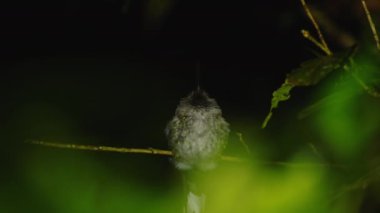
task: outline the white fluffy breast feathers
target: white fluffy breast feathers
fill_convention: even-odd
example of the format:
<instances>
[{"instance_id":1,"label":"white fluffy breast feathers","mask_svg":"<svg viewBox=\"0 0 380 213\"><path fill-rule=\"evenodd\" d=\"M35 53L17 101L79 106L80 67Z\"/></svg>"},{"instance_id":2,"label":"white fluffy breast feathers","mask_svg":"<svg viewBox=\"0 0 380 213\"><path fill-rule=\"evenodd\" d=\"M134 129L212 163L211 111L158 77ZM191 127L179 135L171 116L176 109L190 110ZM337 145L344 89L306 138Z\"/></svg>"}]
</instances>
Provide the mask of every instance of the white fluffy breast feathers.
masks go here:
<instances>
[{"instance_id":1,"label":"white fluffy breast feathers","mask_svg":"<svg viewBox=\"0 0 380 213\"><path fill-rule=\"evenodd\" d=\"M179 169L193 169L208 170L214 168L221 153L225 147L228 139L229 129L229 125L222 116L221 110L214 99L210 98L205 91L197 89L181 100L176 110L175 115L168 124L165 131L169 141L169 145L173 152L174 157L173 159L175 166Z\"/></svg>"}]
</instances>

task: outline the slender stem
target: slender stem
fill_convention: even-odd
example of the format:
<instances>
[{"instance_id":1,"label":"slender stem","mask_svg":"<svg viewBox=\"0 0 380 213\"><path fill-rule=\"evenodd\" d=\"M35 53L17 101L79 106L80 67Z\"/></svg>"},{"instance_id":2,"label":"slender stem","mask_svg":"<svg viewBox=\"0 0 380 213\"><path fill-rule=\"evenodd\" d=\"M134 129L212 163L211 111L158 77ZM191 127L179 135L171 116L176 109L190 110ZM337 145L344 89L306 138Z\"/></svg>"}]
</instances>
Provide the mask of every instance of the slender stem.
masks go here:
<instances>
[{"instance_id":1,"label":"slender stem","mask_svg":"<svg viewBox=\"0 0 380 213\"><path fill-rule=\"evenodd\" d=\"M369 86L360 78L356 75L357 74L352 73L353 78L357 81L360 86L370 95L376 98L380 98L380 93L378 92L373 88Z\"/></svg>"},{"instance_id":2,"label":"slender stem","mask_svg":"<svg viewBox=\"0 0 380 213\"><path fill-rule=\"evenodd\" d=\"M375 24L374 23L370 13L367 6L366 2L363 0L361 2L367 18L373 35L376 45L377 49L380 50L380 46L379 37L377 33Z\"/></svg>"},{"instance_id":3,"label":"slender stem","mask_svg":"<svg viewBox=\"0 0 380 213\"><path fill-rule=\"evenodd\" d=\"M302 29L301 32L304 38L310 41L316 45L318 47L324 52L325 52L326 55L330 55L330 51L324 46L319 42L311 35L309 31Z\"/></svg>"},{"instance_id":4,"label":"slender stem","mask_svg":"<svg viewBox=\"0 0 380 213\"><path fill-rule=\"evenodd\" d=\"M38 145L39 145L56 148L69 149L79 150L94 151L112 152L125 153L146 154L158 155L171 156L173 155L171 151L151 148L144 149L140 148L130 148L120 147L100 146L88 145L70 144L66 144L49 142L36 140L31 140L26 142L31 144ZM225 161L236 162L241 162L244 160L243 159L235 157L229 156L222 156L221 159Z\"/></svg>"},{"instance_id":5,"label":"slender stem","mask_svg":"<svg viewBox=\"0 0 380 213\"><path fill-rule=\"evenodd\" d=\"M149 154L168 156L172 156L172 152L167 150L156 149L150 148L146 149L136 148L127 148L117 147L101 146L87 145L71 144L67 144L48 142L37 140L27 140L26 143L56 148L92 151L116 152L123 153ZM345 166L341 165L324 164L314 163L296 163L280 162L258 161L257 164L268 165L273 165L299 168L310 167L336 167L345 168ZM221 160L229 162L238 163L246 162L246 160L241 158L230 156L221 156Z\"/></svg>"},{"instance_id":6,"label":"slender stem","mask_svg":"<svg viewBox=\"0 0 380 213\"><path fill-rule=\"evenodd\" d=\"M316 46L320 47L327 55L332 55L332 53L328 46L320 29L319 26L313 16L310 10L305 1L306 0L300 0L303 7L308 17L311 21L318 34L321 45L322 43L323 48L322 48L318 45ZM313 42L314 43L316 44L320 42L317 42L317 43Z\"/></svg>"},{"instance_id":7,"label":"slender stem","mask_svg":"<svg viewBox=\"0 0 380 213\"><path fill-rule=\"evenodd\" d=\"M248 154L251 154L251 151L249 147L245 141L243 137L242 133L237 132L236 134L239 138L239 141L242 145Z\"/></svg>"},{"instance_id":8,"label":"slender stem","mask_svg":"<svg viewBox=\"0 0 380 213\"><path fill-rule=\"evenodd\" d=\"M35 140L31 140L33 141L28 141L28 143L36 145L40 145L45 146L57 148L81 150L94 151L114 152L125 153L149 154L162 155L171 156L172 152L170 151L157 149L149 148L148 149L134 148L113 147L107 146L82 145L76 144L68 144L56 143L41 141Z\"/></svg>"}]
</instances>

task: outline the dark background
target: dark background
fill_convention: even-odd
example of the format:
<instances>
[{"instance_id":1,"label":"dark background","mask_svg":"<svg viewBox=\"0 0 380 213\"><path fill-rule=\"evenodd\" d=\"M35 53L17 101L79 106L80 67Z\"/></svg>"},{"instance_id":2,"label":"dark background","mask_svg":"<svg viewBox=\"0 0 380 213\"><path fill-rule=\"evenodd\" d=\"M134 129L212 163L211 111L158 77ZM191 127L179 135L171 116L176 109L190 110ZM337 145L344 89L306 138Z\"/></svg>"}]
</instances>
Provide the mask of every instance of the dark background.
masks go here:
<instances>
[{"instance_id":1,"label":"dark background","mask_svg":"<svg viewBox=\"0 0 380 213\"><path fill-rule=\"evenodd\" d=\"M4 2L1 7L0 55L2 98L1 111L5 112L3 120L8 120L16 108L30 102L42 102L53 103L70 114L76 114L80 126L101 137L123 135L126 128L142 131L141 127L146 127L146 121L136 122L138 116L145 119L152 117L161 123L158 127L154 121L154 128L161 131L173 113L177 102L196 86L196 63L201 62L201 86L217 99L225 112L227 118L251 116L255 119L262 120L267 112L272 91L281 84L287 72L312 55L308 48L309 43L302 38L299 32L301 28L310 27L298 1L275 1L271 2L249 1L226 2L222 1L174 1L173 6L164 15L162 19L151 19L149 13L145 10L148 1L130 1L102 0L100 1L36 1Z\"/></svg>"},{"instance_id":2,"label":"dark background","mask_svg":"<svg viewBox=\"0 0 380 213\"><path fill-rule=\"evenodd\" d=\"M259 123L265 116L269 106L272 91L281 84L287 72L312 55L306 48L308 44L299 33L301 27L310 26L298 2L258 2L238 1L234 2L212 1L176 1L162 19L150 19L150 14L145 9L148 1L121 1L103 0L101 1L63 1L5 2L1 8L0 55L2 99L1 108L2 121L11 125L22 113L33 114L33 118L19 118L20 128L10 127L12 136L48 139L47 131L37 132L29 129L28 125L35 126L36 113L41 113L40 118L50 117L40 106L28 107L41 104L48 108L52 107L72 119L79 131L92 136L109 145L128 145L140 147L166 147L166 142L162 132L167 122L171 117L180 98L189 93L196 86L196 63L200 63L201 75L200 80L201 86L215 98L223 108L226 118L231 121L235 118L251 117ZM39 112L28 112L32 108L40 108ZM52 136L55 141L64 139ZM31 123L26 124L23 119Z\"/></svg>"},{"instance_id":3,"label":"dark background","mask_svg":"<svg viewBox=\"0 0 380 213\"><path fill-rule=\"evenodd\" d=\"M313 30L298 1L203 1L199 0L185 1L174 1L172 6L164 15L155 17L146 8L148 1L131 0L127 1L109 0L73 1L16 1L2 2L0 8L0 96L1 156L3 167L2 181L11 185L9 189L16 211L19 194L25 193L35 199L29 203L48 210L43 197L35 196L33 189L29 189L26 172L30 153L37 153L45 159L75 159L77 155L71 151L36 147L22 143L28 139L34 139L67 143L168 149L163 132L166 124L172 116L179 100L196 87L196 63L200 62L200 84L207 92L218 101L233 131L240 132L239 127L248 124L257 131L269 108L272 91L282 84L287 73L305 60L314 57L311 49L316 49L300 35L300 30L304 28ZM158 190L163 190L174 182L180 185L180 178L166 158L108 153L85 153L91 158L122 177L134 177L151 186L160 185ZM358 16L342 17L342 11L356 11L349 6L338 2L318 1L318 8L325 11L342 27L354 35L360 35ZM309 89L296 92L294 101L283 107L283 113L262 134L274 138L284 125L283 120L287 118L295 119L292 112L307 101ZM281 159L294 148L272 142L268 147L281 147L274 159ZM337 50L343 49L332 41L331 46ZM160 178L150 174L159 174Z\"/></svg>"}]
</instances>

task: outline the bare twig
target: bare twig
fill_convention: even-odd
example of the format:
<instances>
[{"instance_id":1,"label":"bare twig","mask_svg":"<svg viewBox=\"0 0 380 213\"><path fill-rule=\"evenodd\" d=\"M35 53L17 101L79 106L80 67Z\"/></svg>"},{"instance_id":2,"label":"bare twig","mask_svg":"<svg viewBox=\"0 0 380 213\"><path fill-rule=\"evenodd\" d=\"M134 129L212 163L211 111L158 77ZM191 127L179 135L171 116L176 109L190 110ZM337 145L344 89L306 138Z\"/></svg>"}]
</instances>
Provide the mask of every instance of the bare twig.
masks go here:
<instances>
[{"instance_id":1,"label":"bare twig","mask_svg":"<svg viewBox=\"0 0 380 213\"><path fill-rule=\"evenodd\" d=\"M282 166L292 168L308 168L312 167L327 168L337 168L344 169L348 168L344 165L336 164L331 164L313 163L291 163L278 161L270 162L266 161L268 162L259 162L257 163L265 165Z\"/></svg>"},{"instance_id":2,"label":"bare twig","mask_svg":"<svg viewBox=\"0 0 380 213\"><path fill-rule=\"evenodd\" d=\"M25 142L36 145L48 146L49 147L67 149L93 151L114 152L123 153L148 154L156 155L171 156L173 155L171 151L151 148L144 149L140 148L127 148L121 147L99 146L89 145L69 144L55 143L42 141L38 140L30 140ZM221 156L222 160L233 162L241 162L244 160L243 159L235 157L229 156Z\"/></svg>"},{"instance_id":3,"label":"bare twig","mask_svg":"<svg viewBox=\"0 0 380 213\"><path fill-rule=\"evenodd\" d=\"M324 159L320 152L318 150L313 143L308 143L308 144L310 148L317 157L323 160Z\"/></svg>"},{"instance_id":4,"label":"bare twig","mask_svg":"<svg viewBox=\"0 0 380 213\"><path fill-rule=\"evenodd\" d=\"M305 11L308 17L311 21L318 34L319 38L320 41L318 41L306 30L301 30L302 35L307 39L309 40L317 46L329 56L333 55L328 46L319 27L305 1L306 0L300 0ZM373 34L374 39L376 43L377 49L380 50L380 43L376 28L372 18L366 4L364 0L361 0L364 9L370 26ZM373 88L369 86L358 76L351 72L351 73L353 77L364 90L370 95L374 97L378 98L380 97L380 93ZM349 68L346 66L344 66L344 70L349 71Z\"/></svg>"},{"instance_id":5,"label":"bare twig","mask_svg":"<svg viewBox=\"0 0 380 213\"><path fill-rule=\"evenodd\" d=\"M151 148L146 149L136 148L126 148L120 147L100 146L88 145L70 144L66 144L49 142L37 140L29 140L25 142L27 143L37 145L45 146L54 148L69 149L78 150L95 151L112 152L125 153L144 154L148 154L166 156L171 156L173 155L171 151ZM275 162L263 161L256 161L256 163L264 165L274 165L281 166L298 168L313 167L334 167L345 168L345 166L339 165L326 164L312 163L293 163L274 161ZM221 156L221 160L229 162L238 163L247 162L245 159L231 156Z\"/></svg>"},{"instance_id":6,"label":"bare twig","mask_svg":"<svg viewBox=\"0 0 380 213\"><path fill-rule=\"evenodd\" d=\"M304 29L302 29L301 32L304 38L310 41L316 45L318 47L324 52L327 54L325 55L329 55L329 53L323 45L324 44L322 44L316 40L317 39L313 37L310 33L310 32Z\"/></svg>"},{"instance_id":7,"label":"bare twig","mask_svg":"<svg viewBox=\"0 0 380 213\"><path fill-rule=\"evenodd\" d=\"M68 149L82 150L93 151L115 152L124 153L150 154L163 155L169 156L172 155L171 151L156 149L150 148L146 149L134 148L126 148L118 147L102 146L86 145L72 144L68 144L56 143L41 141L35 140L31 140L33 141L27 141L28 143L36 145L40 145L45 146L57 148Z\"/></svg>"},{"instance_id":8,"label":"bare twig","mask_svg":"<svg viewBox=\"0 0 380 213\"><path fill-rule=\"evenodd\" d=\"M334 40L341 46L345 48L349 48L356 44L356 39L348 32L344 30L339 26L323 12L315 8L311 8L311 10L315 19L318 20L318 23L320 27L324 32L324 36L329 36L330 40Z\"/></svg>"},{"instance_id":9,"label":"bare twig","mask_svg":"<svg viewBox=\"0 0 380 213\"><path fill-rule=\"evenodd\" d=\"M245 149L248 154L251 154L251 151L249 147L245 141L243 137L242 133L237 132L236 134L239 138L239 141Z\"/></svg>"},{"instance_id":10,"label":"bare twig","mask_svg":"<svg viewBox=\"0 0 380 213\"><path fill-rule=\"evenodd\" d=\"M306 0L300 0L303 7L308 17L311 21L318 34L319 40L320 40L319 42L314 39L313 37L309 36L309 38L305 37L304 31L302 31L303 36L311 41L324 51L327 55L331 55L333 54L329 48L319 27L319 26L313 16L305 1ZM318 45L319 44L321 45Z\"/></svg>"},{"instance_id":11,"label":"bare twig","mask_svg":"<svg viewBox=\"0 0 380 213\"><path fill-rule=\"evenodd\" d=\"M366 92L373 97L378 98L380 98L380 93L374 89L374 88L367 85L361 78L356 75L357 74L352 73L353 78L354 78L363 89Z\"/></svg>"},{"instance_id":12,"label":"bare twig","mask_svg":"<svg viewBox=\"0 0 380 213\"><path fill-rule=\"evenodd\" d=\"M380 167L376 167L376 168L372 170L363 176L358 179L354 182L344 187L336 194L333 197L330 201L331 202L333 202L337 200L344 195L351 192L358 190L363 190L367 188L369 186L367 185L373 184L373 183L378 181L380 176Z\"/></svg>"},{"instance_id":13,"label":"bare twig","mask_svg":"<svg viewBox=\"0 0 380 213\"><path fill-rule=\"evenodd\" d=\"M361 2L367 18L373 35L376 45L377 49L380 50L380 46L379 37L377 33L376 27L374 23L372 18L365 1L363 0Z\"/></svg>"}]
</instances>

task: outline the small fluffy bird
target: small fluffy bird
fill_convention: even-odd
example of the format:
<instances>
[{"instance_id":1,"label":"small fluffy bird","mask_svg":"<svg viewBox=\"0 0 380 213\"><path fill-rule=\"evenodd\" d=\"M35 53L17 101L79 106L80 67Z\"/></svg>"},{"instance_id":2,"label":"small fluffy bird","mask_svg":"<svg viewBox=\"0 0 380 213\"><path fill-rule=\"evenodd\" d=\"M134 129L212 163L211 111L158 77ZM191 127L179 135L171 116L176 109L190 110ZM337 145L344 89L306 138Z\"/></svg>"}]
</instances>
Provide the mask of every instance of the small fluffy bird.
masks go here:
<instances>
[{"instance_id":1,"label":"small fluffy bird","mask_svg":"<svg viewBox=\"0 0 380 213\"><path fill-rule=\"evenodd\" d=\"M197 89L193 91L186 97L181 100L172 119L168 124L165 131L169 142L169 145L173 153L173 162L176 168L180 170L185 174L196 172L203 172L211 170L215 168L223 150L227 143L229 132L229 125L222 116L222 112L216 101L208 96L206 92L198 87ZM205 195L198 190L196 183L185 177L188 190L187 201L187 205L185 209L185 213L202 213L204 208L205 200Z\"/></svg>"}]
</instances>

